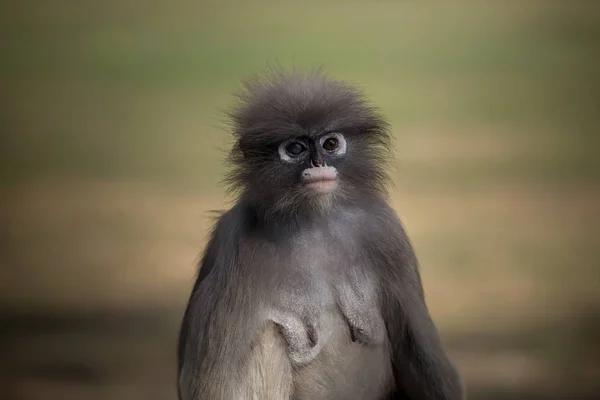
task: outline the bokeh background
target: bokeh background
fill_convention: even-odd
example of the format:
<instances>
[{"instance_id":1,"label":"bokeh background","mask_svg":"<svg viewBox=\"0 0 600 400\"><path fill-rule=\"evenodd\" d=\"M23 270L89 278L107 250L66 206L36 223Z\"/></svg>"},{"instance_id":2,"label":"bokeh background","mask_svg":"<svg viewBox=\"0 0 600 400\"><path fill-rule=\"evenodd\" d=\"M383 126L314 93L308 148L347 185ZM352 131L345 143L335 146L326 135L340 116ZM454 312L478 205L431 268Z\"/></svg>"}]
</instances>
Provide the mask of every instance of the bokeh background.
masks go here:
<instances>
[{"instance_id":1,"label":"bokeh background","mask_svg":"<svg viewBox=\"0 0 600 400\"><path fill-rule=\"evenodd\" d=\"M272 64L298 68L322 66L333 76L359 83L392 123L395 142L393 205L405 222L419 256L429 306L451 356L462 373L472 399L594 398L600 387L600 186L600 7L597 2L504 1L500 2L454 1L223 1L13 0L0 3L0 399L103 399L175 399L175 348L179 325L211 222L210 210L231 205L221 185L224 153L230 143L223 116L241 79Z\"/></svg>"}]
</instances>

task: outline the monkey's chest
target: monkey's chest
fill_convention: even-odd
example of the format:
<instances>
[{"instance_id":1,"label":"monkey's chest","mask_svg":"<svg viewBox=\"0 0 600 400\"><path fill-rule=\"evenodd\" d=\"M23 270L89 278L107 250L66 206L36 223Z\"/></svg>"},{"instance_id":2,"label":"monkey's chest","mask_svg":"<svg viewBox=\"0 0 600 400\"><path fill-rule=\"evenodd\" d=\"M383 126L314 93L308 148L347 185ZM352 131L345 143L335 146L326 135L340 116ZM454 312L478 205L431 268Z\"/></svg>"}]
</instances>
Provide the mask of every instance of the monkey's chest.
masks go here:
<instances>
[{"instance_id":1,"label":"monkey's chest","mask_svg":"<svg viewBox=\"0 0 600 400\"><path fill-rule=\"evenodd\" d=\"M377 349L383 347L386 341L386 331L378 303L375 278L366 273L350 270L333 277L330 273L324 272L291 274L285 282L281 282L279 288L278 304L274 305L271 318L279 327L288 344L288 354L293 364L299 367L308 364L318 358L327 349L340 348L346 346L359 346L369 349Z\"/></svg>"},{"instance_id":2,"label":"monkey's chest","mask_svg":"<svg viewBox=\"0 0 600 400\"><path fill-rule=\"evenodd\" d=\"M321 398L334 399L357 399L378 398L385 393L391 384L392 377L386 330L377 300L375 283L372 278L364 274L355 273L348 276L340 275L336 281L320 276L298 276L280 286L281 295L279 303L273 308L272 319L278 326L288 345L287 354L294 368L294 400Z\"/></svg>"}]
</instances>

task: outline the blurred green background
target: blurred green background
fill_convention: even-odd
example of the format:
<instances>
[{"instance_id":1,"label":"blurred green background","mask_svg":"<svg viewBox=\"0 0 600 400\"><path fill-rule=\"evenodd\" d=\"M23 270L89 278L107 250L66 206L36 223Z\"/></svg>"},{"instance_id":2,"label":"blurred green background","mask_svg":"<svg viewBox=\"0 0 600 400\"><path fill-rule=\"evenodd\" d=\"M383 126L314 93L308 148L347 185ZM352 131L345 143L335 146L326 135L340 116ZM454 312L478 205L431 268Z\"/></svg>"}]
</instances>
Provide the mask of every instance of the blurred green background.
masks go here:
<instances>
[{"instance_id":1,"label":"blurred green background","mask_svg":"<svg viewBox=\"0 0 600 400\"><path fill-rule=\"evenodd\" d=\"M331 75L359 83L393 124L396 156L392 202L405 223L420 258L427 299L446 345L463 376L472 399L593 398L600 388L600 186L600 7L597 2L355 1L258 2L226 1L11 1L0 2L0 399L175 399L175 348L179 325L211 220L207 211L231 204L221 185L224 152L230 143L223 117L241 78L276 63L288 68L323 66Z\"/></svg>"}]
</instances>

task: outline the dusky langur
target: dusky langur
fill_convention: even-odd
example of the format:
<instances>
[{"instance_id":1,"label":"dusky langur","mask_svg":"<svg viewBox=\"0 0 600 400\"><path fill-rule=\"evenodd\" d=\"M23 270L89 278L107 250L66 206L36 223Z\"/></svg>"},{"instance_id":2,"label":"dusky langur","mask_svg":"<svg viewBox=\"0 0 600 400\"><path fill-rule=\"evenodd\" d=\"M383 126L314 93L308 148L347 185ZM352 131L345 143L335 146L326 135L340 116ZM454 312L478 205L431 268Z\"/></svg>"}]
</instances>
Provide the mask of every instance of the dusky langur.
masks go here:
<instances>
[{"instance_id":1,"label":"dusky langur","mask_svg":"<svg viewBox=\"0 0 600 400\"><path fill-rule=\"evenodd\" d=\"M292 73L277 71L247 80L230 115L235 143L229 157L232 167L227 180L238 199L234 206L219 217L201 260L199 273L182 322L179 346L179 395L181 400L384 399L437 400L463 399L463 386L454 366L448 359L426 305L417 260L411 244L395 211L386 203L387 165L391 158L391 139L387 124L375 108L369 105L360 91L347 83L330 79L320 72Z\"/></svg>"}]
</instances>

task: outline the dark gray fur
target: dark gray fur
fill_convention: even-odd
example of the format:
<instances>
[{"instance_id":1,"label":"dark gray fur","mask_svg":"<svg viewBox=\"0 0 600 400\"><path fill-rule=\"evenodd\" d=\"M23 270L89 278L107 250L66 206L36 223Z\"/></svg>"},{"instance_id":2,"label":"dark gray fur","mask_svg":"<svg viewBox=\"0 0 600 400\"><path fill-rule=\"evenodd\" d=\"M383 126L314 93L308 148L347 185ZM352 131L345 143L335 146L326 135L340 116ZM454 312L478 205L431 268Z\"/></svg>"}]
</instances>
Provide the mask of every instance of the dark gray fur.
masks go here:
<instances>
[{"instance_id":1,"label":"dark gray fur","mask_svg":"<svg viewBox=\"0 0 600 400\"><path fill-rule=\"evenodd\" d=\"M251 358L263 331L276 327L282 341L290 374L290 399L368 399L457 400L464 397L461 382L443 349L426 306L416 256L398 217L385 200L386 162L389 158L390 140L386 123L365 101L359 92L347 84L331 80L319 73L274 73L247 82L238 105L231 114L236 141L231 156L233 167L229 181L239 197L236 205L219 218L206 249L183 321L179 346L179 391L181 400L252 398L244 385L248 385L248 370L254 367ZM309 158L299 165L284 165L277 155L278 144L291 137L315 137L330 131L343 133L349 148L344 157L330 160L311 146L311 157L324 157L327 164L337 167L340 186L326 201L313 198L302 191L300 174L310 163Z\"/></svg>"}]
</instances>

